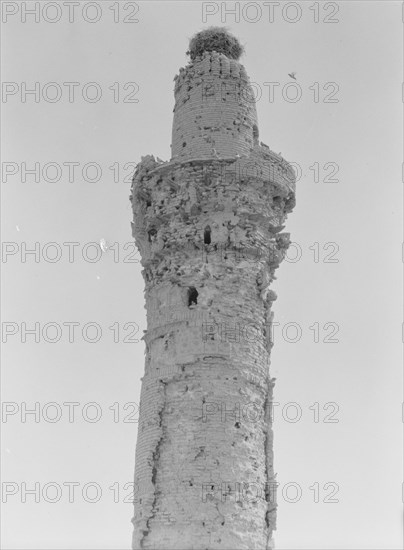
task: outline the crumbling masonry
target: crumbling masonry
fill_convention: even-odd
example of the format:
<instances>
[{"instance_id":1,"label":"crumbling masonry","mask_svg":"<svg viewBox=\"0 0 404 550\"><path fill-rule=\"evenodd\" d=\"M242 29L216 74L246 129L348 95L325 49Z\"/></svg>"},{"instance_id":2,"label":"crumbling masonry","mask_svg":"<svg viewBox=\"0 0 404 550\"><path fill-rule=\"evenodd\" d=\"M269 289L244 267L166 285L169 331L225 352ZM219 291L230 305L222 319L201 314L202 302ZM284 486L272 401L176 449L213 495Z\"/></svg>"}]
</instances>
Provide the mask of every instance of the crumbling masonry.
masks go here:
<instances>
[{"instance_id":1,"label":"crumbling masonry","mask_svg":"<svg viewBox=\"0 0 404 550\"><path fill-rule=\"evenodd\" d=\"M285 219L294 206L295 176L290 164L259 141L257 117L253 91L244 67L236 60L215 51L206 51L190 61L175 78L175 98L171 161L164 162L151 156L142 157L134 177L131 197L134 216L133 233L142 258L147 317L145 373L142 382L135 474L134 549L263 549L272 547L272 532L275 527L276 505L273 463L273 437L270 413L273 383L269 373L271 338L272 304L276 296L269 286L289 244L289 234L282 232Z\"/></svg>"}]
</instances>

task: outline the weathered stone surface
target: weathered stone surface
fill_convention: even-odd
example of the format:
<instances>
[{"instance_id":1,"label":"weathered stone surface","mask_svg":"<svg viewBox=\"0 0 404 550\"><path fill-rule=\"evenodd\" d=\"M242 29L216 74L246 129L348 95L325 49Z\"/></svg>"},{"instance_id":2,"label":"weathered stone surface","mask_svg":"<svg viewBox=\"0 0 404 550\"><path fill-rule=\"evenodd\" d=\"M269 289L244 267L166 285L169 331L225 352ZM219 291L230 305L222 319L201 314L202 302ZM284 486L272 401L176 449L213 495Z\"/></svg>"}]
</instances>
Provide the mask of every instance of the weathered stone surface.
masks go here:
<instances>
[{"instance_id":1,"label":"weathered stone surface","mask_svg":"<svg viewBox=\"0 0 404 550\"><path fill-rule=\"evenodd\" d=\"M255 139L252 129L257 128L257 117L253 91L244 67L237 61L216 52L205 52L203 56L198 57L181 72L175 82L175 101L172 140L172 157L181 159L192 157L210 158L216 156L221 158L234 156L236 153L248 155Z\"/></svg>"},{"instance_id":2,"label":"weathered stone surface","mask_svg":"<svg viewBox=\"0 0 404 550\"><path fill-rule=\"evenodd\" d=\"M289 235L282 232L286 216L294 206L295 175L290 165L266 146L259 144L255 103L242 90L249 90L247 73L239 62L216 52L204 52L176 76L172 152L170 162L156 161L153 156L144 157L137 167L132 186L133 234L142 256L147 318L145 375L142 384L135 475L135 504L133 548L180 549L258 549L270 548L276 516L273 462L273 439L270 410L274 380L269 375L271 341L272 303L277 297L269 287L288 247ZM231 85L233 92L218 99L215 94L222 84Z\"/></svg>"}]
</instances>

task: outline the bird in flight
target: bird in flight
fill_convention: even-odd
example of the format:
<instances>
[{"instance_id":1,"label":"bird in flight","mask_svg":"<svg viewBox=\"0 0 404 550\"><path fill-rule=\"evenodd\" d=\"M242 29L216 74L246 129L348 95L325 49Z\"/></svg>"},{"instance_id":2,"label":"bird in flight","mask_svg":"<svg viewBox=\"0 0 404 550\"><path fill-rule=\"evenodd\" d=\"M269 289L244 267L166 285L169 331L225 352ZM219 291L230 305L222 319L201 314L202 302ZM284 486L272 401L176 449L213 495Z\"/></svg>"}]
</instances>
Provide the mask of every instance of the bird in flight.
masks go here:
<instances>
[{"instance_id":1,"label":"bird in flight","mask_svg":"<svg viewBox=\"0 0 404 550\"><path fill-rule=\"evenodd\" d=\"M288 76L295 80L296 80L296 72L290 72L292 73L288 73Z\"/></svg>"}]
</instances>

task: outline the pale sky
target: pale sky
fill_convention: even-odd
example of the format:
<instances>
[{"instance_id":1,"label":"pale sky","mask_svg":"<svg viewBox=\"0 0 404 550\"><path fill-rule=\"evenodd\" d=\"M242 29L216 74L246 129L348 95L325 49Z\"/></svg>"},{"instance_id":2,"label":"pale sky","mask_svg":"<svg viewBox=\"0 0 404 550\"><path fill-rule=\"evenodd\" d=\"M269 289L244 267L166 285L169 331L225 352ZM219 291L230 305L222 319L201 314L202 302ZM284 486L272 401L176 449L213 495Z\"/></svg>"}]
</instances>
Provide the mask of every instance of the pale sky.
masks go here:
<instances>
[{"instance_id":1,"label":"pale sky","mask_svg":"<svg viewBox=\"0 0 404 550\"><path fill-rule=\"evenodd\" d=\"M398 549L402 547L402 405L401 334L402 102L402 4L398 2L296 2L239 4L239 21L229 12L237 3L199 2L98 2L80 2L70 23L67 3L41 2L37 17L24 13L34 2L3 2L3 97L2 202L3 256L3 338L9 332L3 351L3 503L3 549L130 549L132 509L129 484L133 480L136 424L122 420L135 418L139 394L144 364L144 343L122 342L140 338L146 328L142 278L131 241L130 178L142 155L151 154L170 159L174 76L187 61L188 40L194 33L210 25L224 25L239 38L247 50L241 60L257 90L260 140L301 167L296 206L285 225L295 243L277 273L275 311L275 345L272 351L272 374L275 378L275 469L279 483L276 541L277 549ZM97 249L90 244L103 238L116 246L91 263ZM40 419L22 414L23 402L30 409L39 401ZM28 329L39 323L39 343L32 334L23 339L24 322ZM23 490L33 488L39 482L39 503ZM77 482L74 502L69 502L68 482ZM72 423L65 402L78 402ZM39 259L23 253L39 242ZM286 89L292 70L296 72L296 87ZM302 415L298 422L287 421L294 416L293 401ZM301 488L301 499L293 504L293 486ZM68 322L78 322L70 344ZM98 502L90 502L97 487L103 491ZM291 102L293 89L301 91L300 101ZM24 94L36 84L39 97ZM46 341L58 337L54 323L62 328L59 342ZM97 423L88 421L99 411L103 415ZM38 162L39 176L27 173ZM269 82L274 83L274 97L269 98ZM293 343L296 325L301 338ZM62 488L58 503L55 484ZM50 422L60 408L60 420Z\"/></svg>"}]
</instances>

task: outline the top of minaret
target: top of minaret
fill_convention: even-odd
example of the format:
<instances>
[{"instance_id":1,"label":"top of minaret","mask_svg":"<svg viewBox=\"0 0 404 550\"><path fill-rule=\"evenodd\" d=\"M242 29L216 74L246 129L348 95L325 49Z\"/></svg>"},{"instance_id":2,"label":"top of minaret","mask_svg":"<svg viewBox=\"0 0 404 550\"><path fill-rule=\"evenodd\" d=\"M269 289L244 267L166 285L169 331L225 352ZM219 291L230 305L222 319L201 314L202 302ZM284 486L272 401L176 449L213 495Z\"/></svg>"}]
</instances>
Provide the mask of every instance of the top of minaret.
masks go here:
<instances>
[{"instance_id":1,"label":"top of minaret","mask_svg":"<svg viewBox=\"0 0 404 550\"><path fill-rule=\"evenodd\" d=\"M239 41L225 27L210 27L195 34L190 41L188 54L191 58L186 67L179 70L179 74L174 77L175 83L174 94L175 100L171 148L172 158L183 161L193 158L204 159L217 159L236 158L236 154L248 156L253 148L258 145L258 125L254 92L245 69L238 59L244 50Z\"/></svg>"},{"instance_id":2,"label":"top of minaret","mask_svg":"<svg viewBox=\"0 0 404 550\"><path fill-rule=\"evenodd\" d=\"M225 27L220 27L212 26L195 34L190 41L189 45L189 49L188 53L193 61L198 56L202 56L204 52L216 51L225 55L230 59L238 60L245 50L236 37L231 34Z\"/></svg>"}]
</instances>

